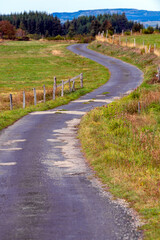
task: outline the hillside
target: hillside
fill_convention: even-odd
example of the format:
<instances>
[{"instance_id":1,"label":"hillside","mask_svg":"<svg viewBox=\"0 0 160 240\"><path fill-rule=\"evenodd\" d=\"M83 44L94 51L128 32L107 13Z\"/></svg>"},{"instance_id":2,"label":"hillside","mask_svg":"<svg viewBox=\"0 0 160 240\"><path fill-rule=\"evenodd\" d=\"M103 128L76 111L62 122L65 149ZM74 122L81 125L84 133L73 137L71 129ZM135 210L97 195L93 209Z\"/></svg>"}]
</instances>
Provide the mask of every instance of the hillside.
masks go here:
<instances>
[{"instance_id":1,"label":"hillside","mask_svg":"<svg viewBox=\"0 0 160 240\"><path fill-rule=\"evenodd\" d=\"M139 22L143 22L146 26L147 24L155 26L158 22L160 26L160 11L149 11L145 10L129 9L98 9L96 10L83 10L76 12L68 13L70 12L55 12L54 11L53 16L58 16L56 17L60 18L61 22L64 22L68 20L73 20L71 19L77 18L81 16L85 16L94 15L96 16L100 14L110 13L111 14L116 13L121 14L125 12L126 15L129 20L137 21Z\"/></svg>"}]
</instances>

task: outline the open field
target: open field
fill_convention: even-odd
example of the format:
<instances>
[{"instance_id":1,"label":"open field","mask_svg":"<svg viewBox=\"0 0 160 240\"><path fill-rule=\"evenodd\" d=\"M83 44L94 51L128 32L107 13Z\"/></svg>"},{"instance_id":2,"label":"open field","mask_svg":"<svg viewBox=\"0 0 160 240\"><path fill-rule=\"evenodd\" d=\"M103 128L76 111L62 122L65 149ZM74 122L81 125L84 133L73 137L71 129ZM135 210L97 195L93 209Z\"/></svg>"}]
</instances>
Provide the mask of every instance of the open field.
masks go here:
<instances>
[{"instance_id":1,"label":"open field","mask_svg":"<svg viewBox=\"0 0 160 240\"><path fill-rule=\"evenodd\" d=\"M143 54L135 49L115 45L111 45L105 42L93 42L90 46L91 49L102 53L108 55L122 59L139 67L144 73L144 80L143 84L129 95L107 106L94 109L83 118L80 127L79 134L85 154L89 162L93 167L97 174L106 185L107 189L113 193L117 197L126 199L134 209L138 211L144 223L143 229L144 231L144 239L156 240L160 239L160 143L160 83L157 82L156 74L157 66L160 62L160 58L152 54ZM138 101L141 106L141 112L138 114Z\"/></svg>"},{"instance_id":2,"label":"open field","mask_svg":"<svg viewBox=\"0 0 160 240\"><path fill-rule=\"evenodd\" d=\"M1 113L0 128L1 129L29 112L37 110L44 110L55 107L77 98L82 95L93 90L106 82L109 78L109 74L107 69L92 61L76 55L67 50L66 48L71 42L32 41L26 42L6 41L0 43L0 109ZM73 93L69 94L67 89L64 98L59 97L56 101L52 101L53 78L56 76L58 85L63 80L67 80L80 74L82 72L84 76L84 88L80 90L80 84L76 85L77 91ZM47 92L47 98L48 102L39 104L37 106L33 106L33 88L36 88L39 102L43 99L43 85L45 84ZM22 107L22 93L24 89L26 93L26 101L27 108L23 110ZM13 93L13 111L9 112L9 94Z\"/></svg>"}]
</instances>

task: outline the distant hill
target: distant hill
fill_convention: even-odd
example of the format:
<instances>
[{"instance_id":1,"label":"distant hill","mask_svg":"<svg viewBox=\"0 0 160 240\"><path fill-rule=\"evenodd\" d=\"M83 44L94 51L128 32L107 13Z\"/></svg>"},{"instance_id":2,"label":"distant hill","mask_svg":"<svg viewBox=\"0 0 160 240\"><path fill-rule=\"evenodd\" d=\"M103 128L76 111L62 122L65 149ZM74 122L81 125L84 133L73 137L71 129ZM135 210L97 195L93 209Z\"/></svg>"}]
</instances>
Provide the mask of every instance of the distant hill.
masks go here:
<instances>
[{"instance_id":1,"label":"distant hill","mask_svg":"<svg viewBox=\"0 0 160 240\"><path fill-rule=\"evenodd\" d=\"M158 23L160 27L160 11L149 11L145 10L129 9L99 9L97 10L83 10L76 12L68 13L70 12L55 12L54 11L53 16L57 16L61 21L63 23L68 20L73 20L71 19L77 18L81 16L87 16L92 15L96 16L100 14L104 14L107 13L111 14L116 13L120 14L125 13L128 20L131 20L141 22L145 24L146 25L151 25L155 26Z\"/></svg>"}]
</instances>

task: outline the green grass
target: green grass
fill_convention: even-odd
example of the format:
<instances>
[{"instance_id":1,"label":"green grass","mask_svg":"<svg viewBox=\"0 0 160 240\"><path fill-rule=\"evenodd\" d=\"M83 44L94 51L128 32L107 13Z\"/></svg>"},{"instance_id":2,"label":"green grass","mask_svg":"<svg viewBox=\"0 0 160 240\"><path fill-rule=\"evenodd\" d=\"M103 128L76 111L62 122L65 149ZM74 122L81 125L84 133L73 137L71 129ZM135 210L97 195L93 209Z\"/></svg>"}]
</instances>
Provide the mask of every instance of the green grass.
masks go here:
<instances>
[{"instance_id":1,"label":"green grass","mask_svg":"<svg viewBox=\"0 0 160 240\"><path fill-rule=\"evenodd\" d=\"M143 45L143 40L144 42L144 44L148 46L151 45L153 47L155 43L158 49L159 47L160 49L160 34L142 34L144 35L139 35L127 36L121 37L121 40L125 42L126 41L126 37L129 43L134 43L134 39L136 39L136 43L139 45Z\"/></svg>"},{"instance_id":2,"label":"green grass","mask_svg":"<svg viewBox=\"0 0 160 240\"><path fill-rule=\"evenodd\" d=\"M94 50L124 60L137 66L144 72L144 81L141 86L129 95L115 102L103 107L94 109L83 118L80 125L79 134L83 149L89 162L103 182L107 185L111 193L115 196L126 199L134 209L138 211L145 225L141 227L144 231L144 239L155 240L160 239L160 143L160 101L160 86L155 77L157 66L160 62L160 58L152 54L142 54L134 49L112 45L100 42L94 42L88 47ZM140 115L138 113L138 102L140 102L142 107Z\"/></svg>"},{"instance_id":3,"label":"green grass","mask_svg":"<svg viewBox=\"0 0 160 240\"><path fill-rule=\"evenodd\" d=\"M56 76L58 81L62 80L66 80L79 74L83 71L87 77L91 78L91 75L95 78L96 73L99 68L97 64L94 72L94 69L92 74L90 71L90 69L95 66L94 63L76 55L68 51L66 48L69 44L67 43L39 42L41 41L33 41L29 42L6 42L0 45L0 66L1 64L0 73L0 92L8 92L26 89L30 89L33 87L42 87L43 83L51 87L53 83L53 77ZM51 54L54 50L58 51L56 55Z\"/></svg>"},{"instance_id":4,"label":"green grass","mask_svg":"<svg viewBox=\"0 0 160 240\"><path fill-rule=\"evenodd\" d=\"M71 43L65 42L50 42L32 41L26 42L6 41L1 43L0 44L0 120L0 129L2 129L28 113L32 111L50 109L59 106L79 97L97 88L106 82L109 78L109 73L106 68L88 59L78 56L65 48ZM70 94L66 90L64 98L59 97L54 101L51 100L52 96L51 92L53 87L53 79L55 75L57 78L57 83L59 83L63 80L66 80L80 74L82 72L84 76L84 88L80 90L80 84L76 84L77 91ZM44 104L43 103L33 106L33 87L40 92L40 97L43 97L43 85L45 84L48 93L47 98L48 101ZM22 93L23 89L28 95L28 101L26 110L21 109L22 103ZM14 111L9 111L9 94L13 94Z\"/></svg>"}]
</instances>

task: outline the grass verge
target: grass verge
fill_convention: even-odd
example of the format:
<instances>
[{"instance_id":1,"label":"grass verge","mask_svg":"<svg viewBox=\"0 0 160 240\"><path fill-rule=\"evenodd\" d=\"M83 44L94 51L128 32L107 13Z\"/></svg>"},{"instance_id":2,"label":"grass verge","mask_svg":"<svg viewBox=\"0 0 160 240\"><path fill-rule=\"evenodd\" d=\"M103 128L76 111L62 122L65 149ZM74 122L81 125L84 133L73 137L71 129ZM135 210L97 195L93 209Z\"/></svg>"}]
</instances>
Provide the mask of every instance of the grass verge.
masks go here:
<instances>
[{"instance_id":1,"label":"grass verge","mask_svg":"<svg viewBox=\"0 0 160 240\"><path fill-rule=\"evenodd\" d=\"M119 58L137 66L144 72L144 80L143 84L128 96L109 105L94 109L83 118L80 125L79 136L81 140L82 146L88 160L102 181L106 183L111 193L120 198L126 199L134 209L138 211L144 223L143 229L145 239L160 239L160 143L160 87L156 77L157 66L160 62L159 58L152 54L143 55L139 50L116 46L94 41L89 47L92 49L108 55ZM138 115L138 102L141 102L141 113Z\"/></svg>"},{"instance_id":2,"label":"grass verge","mask_svg":"<svg viewBox=\"0 0 160 240\"><path fill-rule=\"evenodd\" d=\"M67 103L97 88L106 82L109 78L109 73L106 68L92 61L74 54L65 48L71 43L66 42L38 41L23 42L9 41L5 41L0 44L0 62L1 66L0 71L0 130L32 111L37 111L50 109ZM76 84L76 92L69 94L67 89L63 98L57 96L56 100L52 101L53 76L56 76L58 85L62 80L66 80L80 74L82 72L84 76L84 88L80 90L80 84ZM41 102L43 98L43 87L44 83L46 87L46 93L47 103L38 103L37 106L33 106L34 101L33 96L33 88L36 88L39 102ZM26 93L26 109L22 110L22 100L23 98L22 93L24 89ZM13 111L9 111L9 94L13 93Z\"/></svg>"}]
</instances>

